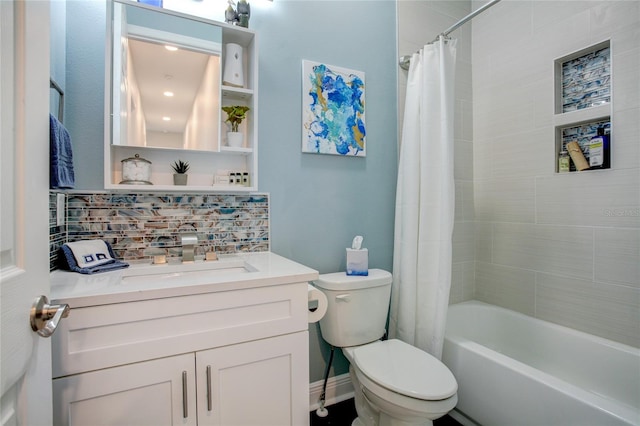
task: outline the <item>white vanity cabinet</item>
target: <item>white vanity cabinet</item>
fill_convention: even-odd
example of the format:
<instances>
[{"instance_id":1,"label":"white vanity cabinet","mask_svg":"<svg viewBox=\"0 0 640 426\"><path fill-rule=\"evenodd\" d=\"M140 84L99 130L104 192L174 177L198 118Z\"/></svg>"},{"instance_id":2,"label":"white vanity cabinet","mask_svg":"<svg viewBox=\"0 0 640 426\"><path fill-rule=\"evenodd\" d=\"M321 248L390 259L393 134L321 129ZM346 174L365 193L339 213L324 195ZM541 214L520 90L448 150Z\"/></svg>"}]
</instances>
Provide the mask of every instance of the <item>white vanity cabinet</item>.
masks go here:
<instances>
[{"instance_id":1,"label":"white vanity cabinet","mask_svg":"<svg viewBox=\"0 0 640 426\"><path fill-rule=\"evenodd\" d=\"M317 272L272 254L255 254L266 265L298 265L295 274L280 277L273 273L250 272L236 279L213 279L210 284L162 286L161 280L142 284L134 281L141 288L127 288L125 279L113 272L105 273L102 278L57 271L52 279L52 300L71 304L71 310L52 338L54 424L59 425L279 425L308 425L308 281L317 278ZM111 276L120 281L120 294L115 283L92 283L91 279L108 280ZM94 297L89 294L92 285L103 292Z\"/></svg>"},{"instance_id":2,"label":"white vanity cabinet","mask_svg":"<svg viewBox=\"0 0 640 426\"><path fill-rule=\"evenodd\" d=\"M307 332L301 332L251 342L83 373L54 380L55 410L54 424L59 425L194 425L304 425L308 420L308 411L295 408L307 403L308 386L305 382L308 352Z\"/></svg>"},{"instance_id":3,"label":"white vanity cabinet","mask_svg":"<svg viewBox=\"0 0 640 426\"><path fill-rule=\"evenodd\" d=\"M308 383L304 383L299 380L308 376L308 343L307 333L303 332L204 351L196 353L198 425L303 425L308 423L308 408L300 411L299 407L308 407Z\"/></svg>"},{"instance_id":4,"label":"white vanity cabinet","mask_svg":"<svg viewBox=\"0 0 640 426\"><path fill-rule=\"evenodd\" d=\"M54 404L54 425L60 425L179 425L197 425L196 404L195 366L193 353L89 372L53 380Z\"/></svg>"}]
</instances>

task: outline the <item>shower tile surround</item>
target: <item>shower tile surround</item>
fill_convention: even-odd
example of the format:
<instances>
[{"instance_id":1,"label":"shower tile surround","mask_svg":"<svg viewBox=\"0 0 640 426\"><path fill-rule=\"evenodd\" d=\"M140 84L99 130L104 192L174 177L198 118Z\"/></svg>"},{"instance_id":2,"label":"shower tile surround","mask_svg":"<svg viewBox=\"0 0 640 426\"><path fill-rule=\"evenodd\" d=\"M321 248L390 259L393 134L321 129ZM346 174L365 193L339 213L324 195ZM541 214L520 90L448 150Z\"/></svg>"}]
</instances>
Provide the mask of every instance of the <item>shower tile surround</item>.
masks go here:
<instances>
[{"instance_id":1,"label":"shower tile surround","mask_svg":"<svg viewBox=\"0 0 640 426\"><path fill-rule=\"evenodd\" d=\"M640 62L640 2L612 1L575 2L549 1L500 2L473 20L473 142L476 236L475 299L502 306L545 320L638 347L640 343L640 163L638 120L640 116L640 85L636 76ZM610 93L603 92L604 99L611 95L612 169L559 174L555 172L554 85L553 65L555 60L601 43L610 39L610 51L604 52L610 60ZM581 110L592 106L578 100L567 108ZM591 135L597 123L586 123L582 132Z\"/></svg>"},{"instance_id":2,"label":"shower tile surround","mask_svg":"<svg viewBox=\"0 0 640 426\"><path fill-rule=\"evenodd\" d=\"M574 2L525 0L499 3L451 34L459 40L456 78L455 155L456 207L452 280L450 303L475 299L502 306L535 317L631 345L640 347L640 212L640 145L637 140L640 133L640 84L636 76L640 63L640 2L616 1ZM615 145L612 149L611 169L561 174L555 172L554 86L553 61L606 40L611 40L611 127ZM398 1L398 55L411 53L484 2ZM399 70L398 97L400 130L406 89L406 71Z\"/></svg>"},{"instance_id":3,"label":"shower tile surround","mask_svg":"<svg viewBox=\"0 0 640 426\"><path fill-rule=\"evenodd\" d=\"M151 261L153 255L166 255L168 259L181 257L180 233L196 232L199 240L196 255L203 256L206 252L214 250L218 253L269 251L269 198L267 194L237 195L190 194L102 193L66 193L65 226L56 226L56 192L50 192L50 270L58 269L58 249L63 243L86 239L103 239L111 244L117 257L131 263Z\"/></svg>"}]
</instances>

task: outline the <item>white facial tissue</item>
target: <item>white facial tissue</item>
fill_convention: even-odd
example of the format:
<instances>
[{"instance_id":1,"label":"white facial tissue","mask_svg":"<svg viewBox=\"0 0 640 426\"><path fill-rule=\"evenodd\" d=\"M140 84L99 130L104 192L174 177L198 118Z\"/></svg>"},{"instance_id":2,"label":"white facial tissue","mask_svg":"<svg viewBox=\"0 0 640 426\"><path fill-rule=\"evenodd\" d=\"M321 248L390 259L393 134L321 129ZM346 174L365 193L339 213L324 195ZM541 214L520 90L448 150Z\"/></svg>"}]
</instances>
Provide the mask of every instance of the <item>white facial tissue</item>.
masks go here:
<instances>
[{"instance_id":1,"label":"white facial tissue","mask_svg":"<svg viewBox=\"0 0 640 426\"><path fill-rule=\"evenodd\" d=\"M347 260L346 273L347 275L368 276L368 249L362 249L361 246L363 240L363 236L356 236L353 241L352 248L346 248L346 254Z\"/></svg>"}]
</instances>

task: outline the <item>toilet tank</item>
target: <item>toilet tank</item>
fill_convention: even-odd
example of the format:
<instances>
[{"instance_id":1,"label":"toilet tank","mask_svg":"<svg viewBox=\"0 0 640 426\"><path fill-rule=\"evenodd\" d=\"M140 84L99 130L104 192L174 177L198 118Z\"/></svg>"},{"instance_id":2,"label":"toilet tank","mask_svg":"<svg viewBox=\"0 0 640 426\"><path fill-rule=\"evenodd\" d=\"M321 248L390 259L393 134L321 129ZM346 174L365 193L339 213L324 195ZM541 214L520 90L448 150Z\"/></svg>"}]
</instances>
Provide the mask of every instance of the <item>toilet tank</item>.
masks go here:
<instances>
[{"instance_id":1,"label":"toilet tank","mask_svg":"<svg viewBox=\"0 0 640 426\"><path fill-rule=\"evenodd\" d=\"M321 274L318 280L314 281L314 286L320 290L327 296L328 304L326 313L320 321L320 327L322 336L327 342L336 347L345 347L361 345L380 339L384 334L390 299L392 276L389 272L378 269L369 269L369 276L348 276L345 272L326 274Z\"/></svg>"}]
</instances>

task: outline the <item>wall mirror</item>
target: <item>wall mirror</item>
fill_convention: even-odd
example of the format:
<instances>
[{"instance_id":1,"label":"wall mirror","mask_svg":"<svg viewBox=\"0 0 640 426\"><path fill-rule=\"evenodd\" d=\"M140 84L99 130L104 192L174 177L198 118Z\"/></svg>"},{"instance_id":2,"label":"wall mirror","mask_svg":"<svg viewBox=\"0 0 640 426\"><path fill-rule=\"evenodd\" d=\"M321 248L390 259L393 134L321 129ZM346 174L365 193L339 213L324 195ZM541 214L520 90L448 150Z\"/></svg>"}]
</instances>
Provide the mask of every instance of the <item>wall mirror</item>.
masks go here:
<instances>
[{"instance_id":1,"label":"wall mirror","mask_svg":"<svg viewBox=\"0 0 640 426\"><path fill-rule=\"evenodd\" d=\"M111 13L112 43L110 72L111 106L110 111L111 127L111 141L112 145L143 147L216 151L219 146L220 120L220 61L222 38L221 28L180 14L128 1L113 1Z\"/></svg>"}]
</instances>

